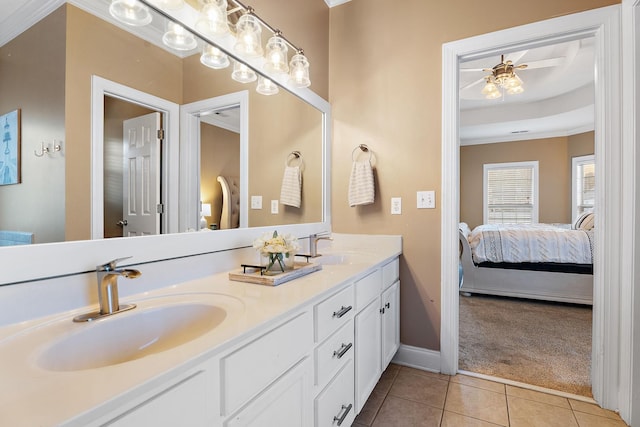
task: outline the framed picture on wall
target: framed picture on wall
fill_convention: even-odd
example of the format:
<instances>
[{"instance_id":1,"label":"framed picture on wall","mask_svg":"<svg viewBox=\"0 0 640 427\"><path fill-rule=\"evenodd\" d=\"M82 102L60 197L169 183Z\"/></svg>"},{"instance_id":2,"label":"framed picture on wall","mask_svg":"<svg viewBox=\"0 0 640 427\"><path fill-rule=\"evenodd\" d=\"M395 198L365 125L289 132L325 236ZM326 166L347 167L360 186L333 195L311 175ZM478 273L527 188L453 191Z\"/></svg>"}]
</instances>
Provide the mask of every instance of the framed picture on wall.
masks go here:
<instances>
[{"instance_id":1,"label":"framed picture on wall","mask_svg":"<svg viewBox=\"0 0 640 427\"><path fill-rule=\"evenodd\" d=\"M21 112L19 108L0 116L0 126L2 138L0 142L0 185L4 185L17 184L21 182L21 173L20 169L21 163Z\"/></svg>"}]
</instances>

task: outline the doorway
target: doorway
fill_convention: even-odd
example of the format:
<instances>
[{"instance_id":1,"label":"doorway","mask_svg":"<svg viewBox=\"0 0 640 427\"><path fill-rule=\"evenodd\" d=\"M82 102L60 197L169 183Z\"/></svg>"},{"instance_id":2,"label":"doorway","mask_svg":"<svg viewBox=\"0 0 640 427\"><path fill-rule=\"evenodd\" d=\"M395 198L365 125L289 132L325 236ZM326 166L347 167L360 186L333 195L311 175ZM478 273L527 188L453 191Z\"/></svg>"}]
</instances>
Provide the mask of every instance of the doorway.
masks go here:
<instances>
[{"instance_id":1,"label":"doorway","mask_svg":"<svg viewBox=\"0 0 640 427\"><path fill-rule=\"evenodd\" d=\"M441 372L454 375L458 370L458 241L460 168L459 163L459 123L458 76L460 60L498 55L501 51L522 49L555 41L566 41L592 36L596 44L596 66L597 70L595 106L595 149L602 156L596 156L596 180L599 184L596 203L603 208L596 220L596 241L608 250L595 253L592 375L593 394L596 401L605 408L617 408L618 402L617 376L620 344L617 336L605 336L604 331L618 330L619 322L612 316L604 316L604 312L615 313L620 304L619 293L619 269L620 249L615 240L620 231L615 219L619 217L622 202L618 190L620 182L616 172L622 163L619 144L620 140L620 89L610 64L619 64L619 7L614 6L557 18L443 45L443 84L442 175L442 313L441 336Z\"/></svg>"}]
</instances>

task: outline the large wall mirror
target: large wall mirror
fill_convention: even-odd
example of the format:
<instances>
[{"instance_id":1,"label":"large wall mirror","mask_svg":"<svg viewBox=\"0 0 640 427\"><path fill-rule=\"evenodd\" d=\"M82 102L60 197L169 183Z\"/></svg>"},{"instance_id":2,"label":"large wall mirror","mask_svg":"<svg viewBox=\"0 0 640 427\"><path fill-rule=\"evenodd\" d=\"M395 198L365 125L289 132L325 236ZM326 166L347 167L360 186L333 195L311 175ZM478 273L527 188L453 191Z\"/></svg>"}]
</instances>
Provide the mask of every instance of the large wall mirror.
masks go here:
<instances>
[{"instance_id":1,"label":"large wall mirror","mask_svg":"<svg viewBox=\"0 0 640 427\"><path fill-rule=\"evenodd\" d=\"M328 224L327 165L328 104L308 89L292 90L281 84L277 94L266 96L256 92L255 87L231 80L232 67L220 70L207 67L201 61L202 51L214 42L195 37L195 46L186 50L171 49L161 43L169 17L152 9L152 23L139 27L124 25L108 15L110 0L51 0L40 6L40 17L16 34L5 37L0 48L0 115L19 108L21 115L21 183L0 186L0 230L31 234L30 247L0 247L10 257L30 253L42 244L144 235L185 233L204 230L215 236L225 229L299 225ZM285 167L300 166L302 183L299 207L281 203L281 190ZM147 151L133 153L125 147L150 146ZM143 215L152 221L134 229L137 220ZM135 198L142 200L135 210L130 209ZM233 212L232 219L225 218L225 212Z\"/></svg>"}]
</instances>

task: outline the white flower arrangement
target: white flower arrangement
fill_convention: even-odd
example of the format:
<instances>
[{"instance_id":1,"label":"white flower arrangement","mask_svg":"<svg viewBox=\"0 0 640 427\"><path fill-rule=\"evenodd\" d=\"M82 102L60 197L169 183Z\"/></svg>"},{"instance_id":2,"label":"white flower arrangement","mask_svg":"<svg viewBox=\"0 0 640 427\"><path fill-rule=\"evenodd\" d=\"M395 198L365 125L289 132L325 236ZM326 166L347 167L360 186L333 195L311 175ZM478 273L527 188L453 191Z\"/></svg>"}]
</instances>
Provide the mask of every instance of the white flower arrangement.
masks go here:
<instances>
[{"instance_id":1,"label":"white flower arrangement","mask_svg":"<svg viewBox=\"0 0 640 427\"><path fill-rule=\"evenodd\" d=\"M268 272L274 265L277 262L282 272L285 270L284 263L284 258L288 258L295 255L295 252L300 248L296 237L289 234L279 235L276 230L272 233L266 233L253 241L253 247L260 252L261 255L268 257L269 263L266 268Z\"/></svg>"}]
</instances>

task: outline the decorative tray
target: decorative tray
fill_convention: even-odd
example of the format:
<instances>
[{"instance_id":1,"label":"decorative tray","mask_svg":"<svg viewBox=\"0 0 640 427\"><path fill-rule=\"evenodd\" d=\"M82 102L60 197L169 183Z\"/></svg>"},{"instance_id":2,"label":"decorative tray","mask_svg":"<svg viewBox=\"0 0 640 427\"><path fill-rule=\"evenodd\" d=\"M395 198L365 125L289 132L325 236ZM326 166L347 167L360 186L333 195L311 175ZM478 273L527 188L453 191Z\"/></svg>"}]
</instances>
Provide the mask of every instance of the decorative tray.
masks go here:
<instances>
[{"instance_id":1,"label":"decorative tray","mask_svg":"<svg viewBox=\"0 0 640 427\"><path fill-rule=\"evenodd\" d=\"M264 266L247 265L243 264L241 269L235 271L229 272L229 280L238 281L258 284L271 286L275 286L292 280L322 269L322 265L308 262L294 262L293 269L282 271L271 271L267 272Z\"/></svg>"}]
</instances>

